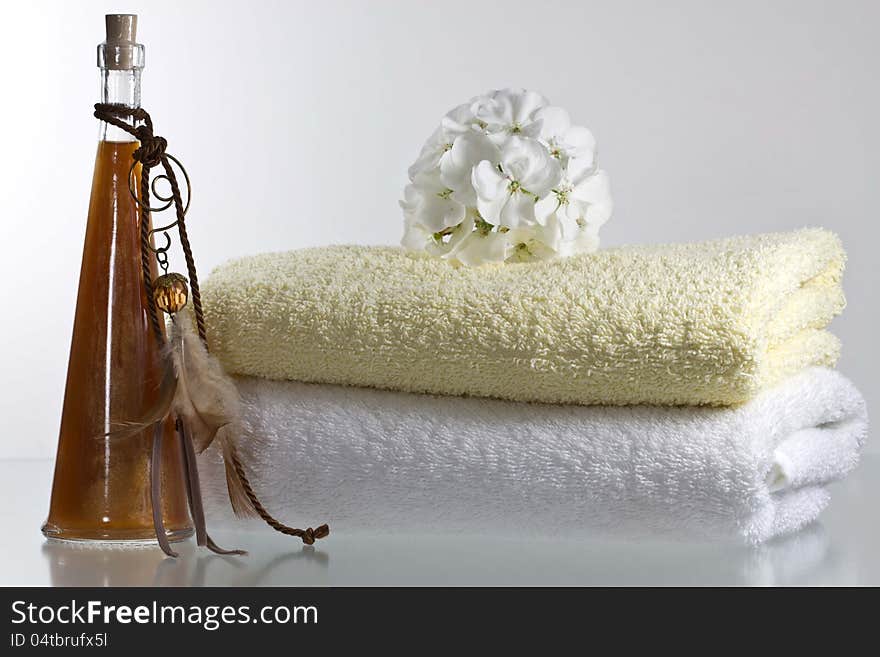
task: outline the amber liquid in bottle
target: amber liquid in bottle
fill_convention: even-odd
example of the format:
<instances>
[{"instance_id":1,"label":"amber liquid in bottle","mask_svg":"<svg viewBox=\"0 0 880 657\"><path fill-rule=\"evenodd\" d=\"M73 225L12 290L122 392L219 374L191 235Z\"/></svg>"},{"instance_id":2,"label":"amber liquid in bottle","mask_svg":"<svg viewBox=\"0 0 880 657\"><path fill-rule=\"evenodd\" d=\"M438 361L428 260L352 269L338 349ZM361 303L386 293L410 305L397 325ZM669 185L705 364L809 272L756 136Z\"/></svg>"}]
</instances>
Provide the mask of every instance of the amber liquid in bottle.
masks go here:
<instances>
[{"instance_id":1,"label":"amber liquid in bottle","mask_svg":"<svg viewBox=\"0 0 880 657\"><path fill-rule=\"evenodd\" d=\"M137 207L129 192L128 181L132 153L139 143L102 141L98 145L74 324L50 512L43 532L55 538L106 540L133 540L154 539L150 485L151 429L132 437L105 436L122 422L138 420L156 400L162 375L159 343L150 324L141 270L139 220ZM179 439L171 422L166 423L163 444L162 480L164 524L172 537L189 534L190 523L186 503Z\"/></svg>"},{"instance_id":2,"label":"amber liquid in bottle","mask_svg":"<svg viewBox=\"0 0 880 657\"><path fill-rule=\"evenodd\" d=\"M50 538L101 541L155 541L150 490L150 459L153 437L152 427L133 437L106 436L122 423L140 420L157 399L162 375L161 345L150 322L142 272L138 206L128 190L132 154L139 144L117 128L102 125L102 138L98 145L93 179L49 515L42 531ZM164 426L162 469L162 513L167 533L173 541L191 534L179 438L170 419ZM139 71L104 71L104 99L122 98L134 107L139 101ZM139 189L139 168L134 171Z\"/></svg>"}]
</instances>

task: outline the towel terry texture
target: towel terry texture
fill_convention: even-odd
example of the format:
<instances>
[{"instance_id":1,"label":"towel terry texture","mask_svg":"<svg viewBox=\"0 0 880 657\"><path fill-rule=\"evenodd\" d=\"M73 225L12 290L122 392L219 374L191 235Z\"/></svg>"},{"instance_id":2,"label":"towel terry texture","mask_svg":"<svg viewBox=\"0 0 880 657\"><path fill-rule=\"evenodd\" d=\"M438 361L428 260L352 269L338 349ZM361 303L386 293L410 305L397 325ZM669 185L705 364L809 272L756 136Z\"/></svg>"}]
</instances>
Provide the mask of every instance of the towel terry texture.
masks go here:
<instances>
[{"instance_id":1,"label":"towel terry texture","mask_svg":"<svg viewBox=\"0 0 880 657\"><path fill-rule=\"evenodd\" d=\"M652 533L757 542L795 530L814 520L829 500L826 484L848 473L857 463L867 423L863 398L848 380L833 370L811 367L736 408L616 407L534 404L485 399L431 396L334 385L273 381L242 376L238 381L244 402L246 433L254 436L240 444L259 474L258 491L272 512L292 522L314 524L328 519L335 530L409 530L587 535L636 535ZM204 488L213 522L231 518L219 454L211 451L203 457Z\"/></svg>"},{"instance_id":2,"label":"towel terry texture","mask_svg":"<svg viewBox=\"0 0 880 657\"><path fill-rule=\"evenodd\" d=\"M454 267L442 260L389 247L329 247L255 256L228 263L215 271L203 289L212 350L230 372L266 378L353 385L410 392L491 397L511 400L579 404L737 405L752 398L760 391L809 366L834 366L840 344L825 328L845 304L840 283L845 257L837 236L822 229L807 229L793 232L734 238L696 244L624 247L553 261L476 268Z\"/></svg>"}]
</instances>

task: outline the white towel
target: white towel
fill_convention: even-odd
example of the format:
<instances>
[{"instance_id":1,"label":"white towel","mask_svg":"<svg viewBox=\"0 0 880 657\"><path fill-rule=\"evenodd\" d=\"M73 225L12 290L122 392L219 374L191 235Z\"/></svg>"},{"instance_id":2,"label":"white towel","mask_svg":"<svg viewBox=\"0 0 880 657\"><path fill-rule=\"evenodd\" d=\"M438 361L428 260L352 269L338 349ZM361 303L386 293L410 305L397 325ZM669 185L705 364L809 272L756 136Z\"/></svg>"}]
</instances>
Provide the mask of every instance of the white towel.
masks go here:
<instances>
[{"instance_id":1,"label":"white towel","mask_svg":"<svg viewBox=\"0 0 880 657\"><path fill-rule=\"evenodd\" d=\"M737 408L634 407L592 407L534 404L471 398L440 397L360 388L243 378L239 380L250 438L241 442L252 466L257 490L272 513L300 526L327 521L334 530L533 533L553 535L627 535L661 534L687 538L732 539L754 544L798 529L814 520L830 500L825 485L853 470L868 427L864 399L847 379L833 370L812 367ZM213 522L231 519L223 472L216 452L203 457L205 495Z\"/></svg>"}]
</instances>

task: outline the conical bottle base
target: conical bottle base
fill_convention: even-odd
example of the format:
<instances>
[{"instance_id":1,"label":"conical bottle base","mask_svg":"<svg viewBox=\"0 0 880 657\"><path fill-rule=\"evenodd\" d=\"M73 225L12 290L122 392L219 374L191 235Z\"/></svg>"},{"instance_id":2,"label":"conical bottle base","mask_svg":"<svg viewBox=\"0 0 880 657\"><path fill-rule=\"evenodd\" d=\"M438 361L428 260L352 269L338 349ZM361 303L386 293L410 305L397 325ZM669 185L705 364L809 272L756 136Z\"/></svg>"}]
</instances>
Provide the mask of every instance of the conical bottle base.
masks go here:
<instances>
[{"instance_id":1,"label":"conical bottle base","mask_svg":"<svg viewBox=\"0 0 880 657\"><path fill-rule=\"evenodd\" d=\"M97 545L104 544L122 547L153 546L157 545L155 532L151 529L65 529L47 521L41 529L45 537L49 540L83 544L88 543ZM185 528L165 531L170 542L176 542L184 540L192 536L194 532L190 526Z\"/></svg>"}]
</instances>

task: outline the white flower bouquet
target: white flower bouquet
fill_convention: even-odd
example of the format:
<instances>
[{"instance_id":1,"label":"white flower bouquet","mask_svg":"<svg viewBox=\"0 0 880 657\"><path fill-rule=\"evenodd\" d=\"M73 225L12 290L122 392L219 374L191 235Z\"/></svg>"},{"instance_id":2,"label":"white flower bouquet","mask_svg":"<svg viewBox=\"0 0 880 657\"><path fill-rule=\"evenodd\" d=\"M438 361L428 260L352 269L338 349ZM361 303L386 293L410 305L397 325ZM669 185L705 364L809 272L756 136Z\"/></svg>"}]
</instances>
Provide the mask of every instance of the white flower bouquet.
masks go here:
<instances>
[{"instance_id":1,"label":"white flower bouquet","mask_svg":"<svg viewBox=\"0 0 880 657\"><path fill-rule=\"evenodd\" d=\"M593 251L598 247L598 229L611 217L612 205L608 175L597 166L595 138L587 128L572 125L568 113L534 92L520 89L503 89L480 96L449 111L424 146L417 161L409 168L410 183L406 186L401 204L406 222L402 246L429 253L458 264L473 265L540 260Z\"/></svg>"}]
</instances>

